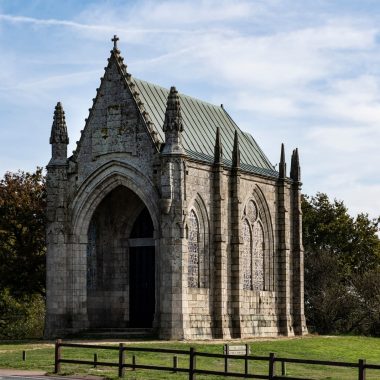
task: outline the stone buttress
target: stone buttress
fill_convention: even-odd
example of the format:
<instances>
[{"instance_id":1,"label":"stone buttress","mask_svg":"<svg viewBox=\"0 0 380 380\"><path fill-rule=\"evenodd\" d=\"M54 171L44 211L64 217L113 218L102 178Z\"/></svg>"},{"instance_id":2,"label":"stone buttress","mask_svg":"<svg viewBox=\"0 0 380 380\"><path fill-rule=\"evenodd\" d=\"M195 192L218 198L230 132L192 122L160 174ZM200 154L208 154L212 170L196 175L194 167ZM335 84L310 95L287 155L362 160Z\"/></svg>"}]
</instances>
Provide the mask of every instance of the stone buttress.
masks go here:
<instances>
[{"instance_id":1,"label":"stone buttress","mask_svg":"<svg viewBox=\"0 0 380 380\"><path fill-rule=\"evenodd\" d=\"M230 176L230 195L231 199L230 222L231 237L230 238L231 256L230 279L231 287L229 312L231 316L232 328L232 338L241 338L241 326L240 322L241 310L241 286L242 282L241 277L241 220L242 210L241 206L240 177L240 155L238 135L235 131L234 140L234 145L232 155L232 168Z\"/></svg>"},{"instance_id":2,"label":"stone buttress","mask_svg":"<svg viewBox=\"0 0 380 380\"><path fill-rule=\"evenodd\" d=\"M163 129L165 133L165 144L161 156L161 197L160 201L161 207L161 253L162 251L160 296L162 300L160 318L160 337L166 339L181 339L185 338L184 326L186 315L183 296L185 279L183 269L185 267L184 262L185 241L183 220L186 209L186 199L184 183L184 169L185 155L182 145L182 135L183 129L180 104L177 90L172 86L168 98Z\"/></svg>"},{"instance_id":3,"label":"stone buttress","mask_svg":"<svg viewBox=\"0 0 380 380\"><path fill-rule=\"evenodd\" d=\"M55 108L50 140L52 147L52 156L47 168L47 176L46 180L47 192L47 217L46 240L47 249L48 253L47 258L47 277L46 281L47 297L47 302L46 329L45 333L48 337L53 333L59 333L61 330L71 318L70 314L67 294L69 293L70 285L67 276L68 271L66 255L67 249L67 171L68 167L67 158L67 146L69 142L64 112L61 103L57 103Z\"/></svg>"},{"instance_id":4,"label":"stone buttress","mask_svg":"<svg viewBox=\"0 0 380 380\"><path fill-rule=\"evenodd\" d=\"M292 179L291 192L291 201L293 212L293 234L292 238L293 266L293 317L294 331L296 335L303 335L308 333L304 311L304 253L302 239L302 219L301 196L301 171L299 161L298 149L296 149L292 152L290 178Z\"/></svg>"},{"instance_id":5,"label":"stone buttress","mask_svg":"<svg viewBox=\"0 0 380 380\"><path fill-rule=\"evenodd\" d=\"M228 316L228 296L230 289L228 278L228 259L226 254L227 250L226 232L226 228L225 224L227 208L226 197L226 177L222 163L223 152L220 131L220 127L217 128L214 152L214 164L213 187L213 243L214 257L213 296L214 300L213 307L214 324L213 337L218 338L226 338L231 337L230 327L230 322Z\"/></svg>"}]
</instances>

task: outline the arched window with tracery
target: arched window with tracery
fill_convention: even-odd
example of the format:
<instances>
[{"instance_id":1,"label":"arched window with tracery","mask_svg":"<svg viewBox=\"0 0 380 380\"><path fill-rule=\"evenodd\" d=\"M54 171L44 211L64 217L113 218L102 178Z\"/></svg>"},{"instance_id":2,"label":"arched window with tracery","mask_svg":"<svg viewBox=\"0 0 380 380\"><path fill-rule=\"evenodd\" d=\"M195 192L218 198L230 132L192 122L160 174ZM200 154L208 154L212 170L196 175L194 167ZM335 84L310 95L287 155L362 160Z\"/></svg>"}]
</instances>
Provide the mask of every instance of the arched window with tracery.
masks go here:
<instances>
[{"instance_id":1,"label":"arched window with tracery","mask_svg":"<svg viewBox=\"0 0 380 380\"><path fill-rule=\"evenodd\" d=\"M191 210L189 215L188 222L188 286L191 288L195 288L199 287L199 255L200 251L199 240L199 222L194 210Z\"/></svg>"},{"instance_id":2,"label":"arched window with tracery","mask_svg":"<svg viewBox=\"0 0 380 380\"><path fill-rule=\"evenodd\" d=\"M264 290L264 239L262 226L260 222L256 221L253 227L253 236L252 259L252 290Z\"/></svg>"},{"instance_id":3,"label":"arched window with tracery","mask_svg":"<svg viewBox=\"0 0 380 380\"><path fill-rule=\"evenodd\" d=\"M243 273L243 289L249 290L252 289L252 253L251 255L252 249L252 237L249 224L247 220L243 220L243 251L242 255Z\"/></svg>"},{"instance_id":4,"label":"arched window with tracery","mask_svg":"<svg viewBox=\"0 0 380 380\"><path fill-rule=\"evenodd\" d=\"M256 203L251 200L249 200L244 210L244 216L242 228L243 242L242 263L243 289L248 290L264 290L264 253L265 249L264 244L264 233L260 216Z\"/></svg>"}]
</instances>

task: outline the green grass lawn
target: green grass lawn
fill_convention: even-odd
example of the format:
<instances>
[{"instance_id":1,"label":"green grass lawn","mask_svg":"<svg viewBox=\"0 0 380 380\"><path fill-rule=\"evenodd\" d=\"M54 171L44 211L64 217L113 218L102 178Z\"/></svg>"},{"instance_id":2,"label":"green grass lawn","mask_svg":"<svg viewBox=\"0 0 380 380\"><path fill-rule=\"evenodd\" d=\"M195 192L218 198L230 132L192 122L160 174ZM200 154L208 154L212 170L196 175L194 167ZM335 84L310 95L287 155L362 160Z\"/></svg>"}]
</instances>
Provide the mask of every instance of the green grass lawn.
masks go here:
<instances>
[{"instance_id":1,"label":"green grass lawn","mask_svg":"<svg viewBox=\"0 0 380 380\"><path fill-rule=\"evenodd\" d=\"M252 355L267 356L273 351L277 357L356 362L360 359L366 359L367 363L380 364L380 338L354 337L341 336L337 337L310 336L302 338L267 340L251 340L247 342L250 346ZM53 373L54 365L54 345L46 342L18 342L4 343L0 342L0 368L38 369ZM347 369L336 367L313 366L287 363L287 375L319 379L332 379L336 380L351 379L357 379L357 369ZM223 353L223 344L218 342L193 343L156 341L147 343L126 343L126 345L137 347L155 347L164 348L187 349L191 346L195 347L197 351L217 353ZM96 351L99 361L110 361L118 363L118 351L69 348L62 348L62 358L73 359L92 360ZM82 365L62 364L62 374L86 374L102 376L113 379L117 379L117 368L102 367L98 368ZM127 369L125 379L163 379L184 380L188 378L187 374L141 370L132 371ZM166 354L135 352L137 364L145 364L171 366L173 361L173 355ZM223 370L224 366L223 359L197 357L197 368L217 370ZM256 374L267 374L268 363L255 361L250 364L249 372ZM230 370L238 372L244 372L244 362L236 360L230 363ZM367 380L380 379L380 370L367 370ZM178 355L178 361L179 367L188 367L188 358ZM209 375L197 375L197 380L214 380L223 378ZM22 361L22 353L25 349L27 357L25 362ZM131 363L131 353L127 353L127 362ZM278 363L277 374L280 374L280 367ZM94 341L92 344L101 344Z\"/></svg>"}]
</instances>

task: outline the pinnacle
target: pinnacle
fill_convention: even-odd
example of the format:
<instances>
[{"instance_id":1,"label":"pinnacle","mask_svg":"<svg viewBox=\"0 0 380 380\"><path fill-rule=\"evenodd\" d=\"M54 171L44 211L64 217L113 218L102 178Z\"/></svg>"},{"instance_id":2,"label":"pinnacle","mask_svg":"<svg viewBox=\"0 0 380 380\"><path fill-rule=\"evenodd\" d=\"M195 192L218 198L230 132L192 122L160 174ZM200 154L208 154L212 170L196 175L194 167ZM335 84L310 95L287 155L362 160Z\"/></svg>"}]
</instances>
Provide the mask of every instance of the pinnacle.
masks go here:
<instances>
[{"instance_id":1,"label":"pinnacle","mask_svg":"<svg viewBox=\"0 0 380 380\"><path fill-rule=\"evenodd\" d=\"M279 178L281 179L285 179L286 175L286 169L285 154L285 150L283 142L281 145L281 151L279 167Z\"/></svg>"},{"instance_id":2,"label":"pinnacle","mask_svg":"<svg viewBox=\"0 0 380 380\"><path fill-rule=\"evenodd\" d=\"M216 164L220 164L222 160L222 147L220 133L220 127L217 127L216 133L216 137L214 151L214 163Z\"/></svg>"},{"instance_id":3,"label":"pinnacle","mask_svg":"<svg viewBox=\"0 0 380 380\"><path fill-rule=\"evenodd\" d=\"M293 150L291 162L291 169L290 176L294 181L298 181L299 182L301 178L301 172L300 168L299 159L298 148L294 149L296 150Z\"/></svg>"},{"instance_id":4,"label":"pinnacle","mask_svg":"<svg viewBox=\"0 0 380 380\"><path fill-rule=\"evenodd\" d=\"M51 131L50 144L59 143L69 144L69 139L68 137L64 111L61 102L58 102L55 108L53 122Z\"/></svg>"},{"instance_id":5,"label":"pinnacle","mask_svg":"<svg viewBox=\"0 0 380 380\"><path fill-rule=\"evenodd\" d=\"M281 145L281 150L280 163L285 163L285 150L283 142Z\"/></svg>"},{"instance_id":6,"label":"pinnacle","mask_svg":"<svg viewBox=\"0 0 380 380\"><path fill-rule=\"evenodd\" d=\"M182 132L183 130L180 101L178 94L178 92L174 86L172 86L169 93L165 115L165 119L163 128L164 132L169 131L175 131Z\"/></svg>"},{"instance_id":7,"label":"pinnacle","mask_svg":"<svg viewBox=\"0 0 380 380\"><path fill-rule=\"evenodd\" d=\"M240 166L240 154L239 143L238 134L237 130L235 130L234 141L234 143L232 155L232 164L233 168L239 168Z\"/></svg>"}]
</instances>

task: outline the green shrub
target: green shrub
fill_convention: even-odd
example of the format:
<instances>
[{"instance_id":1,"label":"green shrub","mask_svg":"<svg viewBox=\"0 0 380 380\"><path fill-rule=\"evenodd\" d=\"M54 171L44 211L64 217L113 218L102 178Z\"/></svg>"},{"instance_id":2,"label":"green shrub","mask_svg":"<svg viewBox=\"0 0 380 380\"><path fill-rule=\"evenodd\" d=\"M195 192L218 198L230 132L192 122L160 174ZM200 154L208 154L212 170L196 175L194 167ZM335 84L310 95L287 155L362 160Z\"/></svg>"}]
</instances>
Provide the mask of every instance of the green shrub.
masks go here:
<instances>
[{"instance_id":1,"label":"green shrub","mask_svg":"<svg viewBox=\"0 0 380 380\"><path fill-rule=\"evenodd\" d=\"M41 294L25 295L18 297L13 296L8 289L3 289L0 293L0 339L16 339L39 338L43 337L45 306L45 302Z\"/></svg>"}]
</instances>

